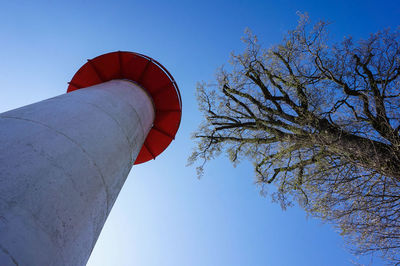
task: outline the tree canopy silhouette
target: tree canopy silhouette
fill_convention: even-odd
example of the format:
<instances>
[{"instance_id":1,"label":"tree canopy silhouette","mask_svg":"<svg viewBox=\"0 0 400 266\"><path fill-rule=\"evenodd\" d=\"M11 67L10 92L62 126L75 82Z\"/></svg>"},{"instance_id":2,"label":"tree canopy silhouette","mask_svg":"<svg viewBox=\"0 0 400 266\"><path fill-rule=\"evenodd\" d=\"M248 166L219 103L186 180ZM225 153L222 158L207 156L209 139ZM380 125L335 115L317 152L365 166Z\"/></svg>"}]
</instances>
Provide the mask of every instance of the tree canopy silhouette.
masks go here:
<instances>
[{"instance_id":1,"label":"tree canopy silhouette","mask_svg":"<svg viewBox=\"0 0 400 266\"><path fill-rule=\"evenodd\" d=\"M311 26L306 15L301 15L297 28L289 32L280 44L268 49L261 47L254 35L250 31L244 40L247 47L243 53L231 55L231 65L218 71L216 84L198 84L198 105L206 118L194 135L198 145L188 162L200 162L198 169L200 175L205 162L222 153L228 154L231 161L235 163L242 159L247 159L253 162L258 184L265 190L267 184L274 184L278 187L272 195L273 199L279 201L284 208L293 202L297 202L312 215L336 224L355 252L363 254L378 251L387 259L399 260L400 248L400 92L400 56L399 33L388 30L380 31L356 43L349 37L336 44L329 41L326 22L321 21Z\"/></svg>"}]
</instances>

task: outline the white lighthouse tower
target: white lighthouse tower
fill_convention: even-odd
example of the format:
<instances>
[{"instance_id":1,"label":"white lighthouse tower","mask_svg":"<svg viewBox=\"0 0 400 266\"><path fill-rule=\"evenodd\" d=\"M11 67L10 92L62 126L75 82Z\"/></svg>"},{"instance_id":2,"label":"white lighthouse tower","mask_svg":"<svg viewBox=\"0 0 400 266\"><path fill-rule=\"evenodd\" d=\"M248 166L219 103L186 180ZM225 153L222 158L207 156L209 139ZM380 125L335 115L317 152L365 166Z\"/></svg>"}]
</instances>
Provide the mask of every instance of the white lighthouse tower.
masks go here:
<instances>
[{"instance_id":1,"label":"white lighthouse tower","mask_svg":"<svg viewBox=\"0 0 400 266\"><path fill-rule=\"evenodd\" d=\"M178 88L173 78L163 66L149 57L136 53L119 51L99 56L89 61L79 69L69 84L68 93L0 114L0 265L38 266L57 265L85 265L95 244L106 219L133 164L138 164L153 159L163 151L173 139L179 127L181 116L181 100Z\"/></svg>"}]
</instances>

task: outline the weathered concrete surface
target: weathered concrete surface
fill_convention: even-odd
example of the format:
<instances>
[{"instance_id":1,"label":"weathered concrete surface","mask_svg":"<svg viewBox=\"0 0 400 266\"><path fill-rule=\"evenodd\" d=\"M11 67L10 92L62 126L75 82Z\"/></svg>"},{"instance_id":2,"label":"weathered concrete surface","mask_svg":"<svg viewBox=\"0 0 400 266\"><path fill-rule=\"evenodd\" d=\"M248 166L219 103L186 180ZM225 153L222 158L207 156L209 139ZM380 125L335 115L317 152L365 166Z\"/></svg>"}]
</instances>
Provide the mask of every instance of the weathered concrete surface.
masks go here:
<instances>
[{"instance_id":1,"label":"weathered concrete surface","mask_svg":"<svg viewBox=\"0 0 400 266\"><path fill-rule=\"evenodd\" d=\"M79 90L4 113L0 114L0 265L27 265L31 266L56 265L85 265L114 202L141 148L154 119L154 107L148 95L136 84L122 80L114 80L91 87Z\"/></svg>"}]
</instances>

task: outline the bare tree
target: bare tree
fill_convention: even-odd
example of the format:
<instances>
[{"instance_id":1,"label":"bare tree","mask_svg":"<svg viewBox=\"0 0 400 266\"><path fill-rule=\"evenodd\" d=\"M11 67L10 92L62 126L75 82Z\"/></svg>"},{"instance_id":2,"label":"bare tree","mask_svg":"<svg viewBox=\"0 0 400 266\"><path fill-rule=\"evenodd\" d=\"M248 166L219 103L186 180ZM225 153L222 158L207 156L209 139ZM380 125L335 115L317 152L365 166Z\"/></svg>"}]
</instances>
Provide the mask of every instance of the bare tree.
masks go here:
<instances>
[{"instance_id":1,"label":"bare tree","mask_svg":"<svg viewBox=\"0 0 400 266\"><path fill-rule=\"evenodd\" d=\"M230 67L219 70L216 85L202 84L198 85L198 103L206 119L195 134L198 146L188 161L192 163L200 160L200 175L205 162L222 153L227 153L233 163L243 158L251 160L254 164L258 184L265 190L265 184L276 184L277 190L271 195L285 207L296 201L313 216L320 217L336 225L346 237L355 252L361 254L378 252L387 259L399 261L400 245L400 58L399 33L386 30L373 34L367 39L354 44L351 38L345 38L340 44L331 44L328 39L327 24L322 21L310 26L307 15L300 15L299 26L287 34L282 43L269 49L262 48L254 35L248 32L245 41L247 48L242 54L232 54Z\"/></svg>"}]
</instances>

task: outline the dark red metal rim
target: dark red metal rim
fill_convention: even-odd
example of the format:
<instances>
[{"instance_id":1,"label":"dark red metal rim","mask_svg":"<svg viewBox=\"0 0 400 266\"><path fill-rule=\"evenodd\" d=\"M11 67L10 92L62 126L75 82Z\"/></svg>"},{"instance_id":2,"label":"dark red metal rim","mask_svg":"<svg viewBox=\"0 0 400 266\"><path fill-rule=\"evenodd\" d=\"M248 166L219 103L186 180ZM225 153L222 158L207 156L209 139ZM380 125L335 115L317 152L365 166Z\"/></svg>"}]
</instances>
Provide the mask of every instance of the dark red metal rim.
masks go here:
<instances>
[{"instance_id":1,"label":"dark red metal rim","mask_svg":"<svg viewBox=\"0 0 400 266\"><path fill-rule=\"evenodd\" d=\"M145 88L152 98L155 106L156 113L154 123L134 164L138 164L143 163L155 158L165 150L174 139L180 125L182 110L181 96L177 85L174 79L167 69L158 62L150 57L134 52L118 51L101 55L90 60L80 68L69 83L67 93L76 90L81 89L115 79L127 79L135 82Z\"/></svg>"}]
</instances>

